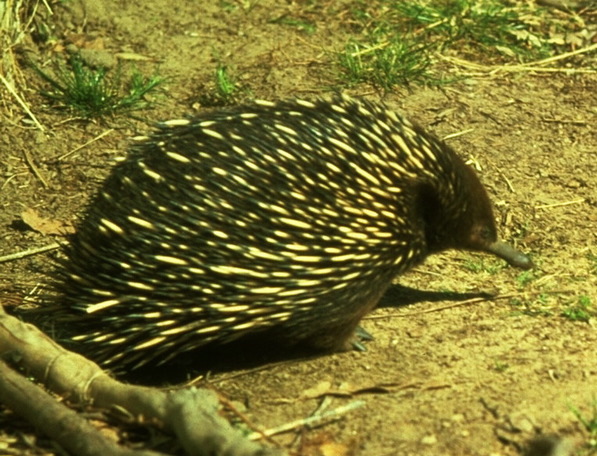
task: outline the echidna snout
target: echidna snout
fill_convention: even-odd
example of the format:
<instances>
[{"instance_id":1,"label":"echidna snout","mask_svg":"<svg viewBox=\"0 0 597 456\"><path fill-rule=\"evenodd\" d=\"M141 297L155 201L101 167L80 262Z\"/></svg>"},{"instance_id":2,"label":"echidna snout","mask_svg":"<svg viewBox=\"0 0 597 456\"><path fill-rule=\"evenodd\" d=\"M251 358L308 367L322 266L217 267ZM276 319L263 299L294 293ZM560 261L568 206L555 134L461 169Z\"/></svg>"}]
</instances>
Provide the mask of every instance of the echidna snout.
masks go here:
<instances>
[{"instance_id":1,"label":"echidna snout","mask_svg":"<svg viewBox=\"0 0 597 456\"><path fill-rule=\"evenodd\" d=\"M524 269L530 269L534 266L532 260L526 255L518 251L508 244L502 241L495 241L487 246L486 251L495 255L507 261L510 265Z\"/></svg>"}]
</instances>

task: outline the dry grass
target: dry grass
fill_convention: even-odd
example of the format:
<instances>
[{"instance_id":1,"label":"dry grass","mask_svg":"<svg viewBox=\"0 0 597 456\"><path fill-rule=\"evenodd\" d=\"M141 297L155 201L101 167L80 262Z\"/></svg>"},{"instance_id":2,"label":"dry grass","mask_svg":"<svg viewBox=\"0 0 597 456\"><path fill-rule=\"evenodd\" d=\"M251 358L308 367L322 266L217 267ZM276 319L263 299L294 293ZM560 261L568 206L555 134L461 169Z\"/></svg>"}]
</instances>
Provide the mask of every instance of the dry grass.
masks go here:
<instances>
[{"instance_id":1,"label":"dry grass","mask_svg":"<svg viewBox=\"0 0 597 456\"><path fill-rule=\"evenodd\" d=\"M15 109L22 109L33 122L38 129L44 129L31 110L24 94L26 85L25 79L20 71L15 54L18 47L24 43L28 37L30 28L35 17L41 8L46 8L52 13L50 6L45 1L31 0L8 0L0 3L0 47L3 51L0 60L0 89L2 104L3 116L14 122Z\"/></svg>"}]
</instances>

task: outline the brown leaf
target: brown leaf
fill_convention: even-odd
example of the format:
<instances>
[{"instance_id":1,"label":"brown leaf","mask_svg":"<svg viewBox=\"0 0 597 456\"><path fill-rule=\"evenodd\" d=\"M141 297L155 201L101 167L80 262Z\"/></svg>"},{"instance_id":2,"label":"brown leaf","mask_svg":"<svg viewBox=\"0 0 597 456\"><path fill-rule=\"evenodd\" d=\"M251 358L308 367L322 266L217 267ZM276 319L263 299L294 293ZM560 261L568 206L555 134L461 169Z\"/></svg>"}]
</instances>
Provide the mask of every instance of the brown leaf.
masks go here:
<instances>
[{"instance_id":1,"label":"brown leaf","mask_svg":"<svg viewBox=\"0 0 597 456\"><path fill-rule=\"evenodd\" d=\"M26 208L21 214L22 221L30 228L33 230L46 235L63 235L73 233L74 229L72 225L60 220L50 219L40 216L36 210L32 208Z\"/></svg>"},{"instance_id":2,"label":"brown leaf","mask_svg":"<svg viewBox=\"0 0 597 456\"><path fill-rule=\"evenodd\" d=\"M304 390L302 394L301 393L301 398L305 399L316 398L329 393L332 387L331 382L327 381L322 381L315 386L311 388Z\"/></svg>"}]
</instances>

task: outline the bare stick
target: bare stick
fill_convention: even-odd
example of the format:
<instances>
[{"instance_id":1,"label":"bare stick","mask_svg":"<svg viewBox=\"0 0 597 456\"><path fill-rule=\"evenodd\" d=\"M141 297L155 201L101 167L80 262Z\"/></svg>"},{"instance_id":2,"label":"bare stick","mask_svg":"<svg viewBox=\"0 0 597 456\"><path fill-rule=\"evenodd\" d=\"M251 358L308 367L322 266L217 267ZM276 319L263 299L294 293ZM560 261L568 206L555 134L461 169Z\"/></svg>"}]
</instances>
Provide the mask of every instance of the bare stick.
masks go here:
<instances>
[{"instance_id":1,"label":"bare stick","mask_svg":"<svg viewBox=\"0 0 597 456\"><path fill-rule=\"evenodd\" d=\"M291 422L278 427L263 431L249 434L249 439L254 440L262 438L264 435L269 437L278 434L290 431L298 428L307 426L312 427L319 426L329 421L338 419L342 415L365 405L365 401L359 400L350 403L327 412Z\"/></svg>"},{"instance_id":2,"label":"bare stick","mask_svg":"<svg viewBox=\"0 0 597 456\"><path fill-rule=\"evenodd\" d=\"M569 205L578 204L585 202L585 198L581 198L579 199L556 203L535 206L536 209L545 209L555 207L560 207Z\"/></svg>"},{"instance_id":3,"label":"bare stick","mask_svg":"<svg viewBox=\"0 0 597 456\"><path fill-rule=\"evenodd\" d=\"M82 149L95 142L114 131L114 129L108 129L99 135L95 137L83 144L77 147L70 151L63 154L58 157L57 158L58 162L73 154Z\"/></svg>"},{"instance_id":4,"label":"bare stick","mask_svg":"<svg viewBox=\"0 0 597 456\"><path fill-rule=\"evenodd\" d=\"M60 248L61 245L58 243L53 243L41 247L29 249L22 251L2 256L0 256L0 263L5 262L21 259L25 257L42 253Z\"/></svg>"},{"instance_id":5,"label":"bare stick","mask_svg":"<svg viewBox=\"0 0 597 456\"><path fill-rule=\"evenodd\" d=\"M498 172L504 180L506 183L509 189L512 193L516 193L516 192L512 184L505 174L500 170L498 170Z\"/></svg>"},{"instance_id":6,"label":"bare stick","mask_svg":"<svg viewBox=\"0 0 597 456\"><path fill-rule=\"evenodd\" d=\"M24 148L23 152L25 157L26 162L36 177L41 181L42 185L46 188L49 186L47 182L35 164L28 150Z\"/></svg>"},{"instance_id":7,"label":"bare stick","mask_svg":"<svg viewBox=\"0 0 597 456\"><path fill-rule=\"evenodd\" d=\"M535 72L553 72L576 73L596 73L594 69L580 68L573 69L567 68L546 68L541 66L543 65L585 53L589 53L597 49L597 44L593 44L587 47L537 61L515 65L489 66L485 66L457 58L444 56L439 53L436 54L438 58L469 68L482 72L492 74L500 72L534 71Z\"/></svg>"}]
</instances>

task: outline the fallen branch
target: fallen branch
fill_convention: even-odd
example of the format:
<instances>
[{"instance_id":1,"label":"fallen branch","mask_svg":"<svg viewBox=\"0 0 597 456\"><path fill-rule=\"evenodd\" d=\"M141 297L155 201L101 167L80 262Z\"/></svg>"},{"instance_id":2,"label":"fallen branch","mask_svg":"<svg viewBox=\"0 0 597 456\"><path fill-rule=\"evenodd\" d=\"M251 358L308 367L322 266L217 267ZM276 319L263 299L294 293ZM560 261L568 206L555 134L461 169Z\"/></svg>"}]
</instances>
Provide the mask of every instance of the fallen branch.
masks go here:
<instances>
[{"instance_id":1,"label":"fallen branch","mask_svg":"<svg viewBox=\"0 0 597 456\"><path fill-rule=\"evenodd\" d=\"M37 428L58 442L60 446L70 453L83 456L103 456L107 455L122 456L157 456L161 454L151 451L139 451L124 449L111 439L105 436L75 412L56 400L41 388L9 367L4 361L0 360L0 401Z\"/></svg>"},{"instance_id":2,"label":"fallen branch","mask_svg":"<svg viewBox=\"0 0 597 456\"><path fill-rule=\"evenodd\" d=\"M186 452L191 455L263 456L284 454L282 450L264 447L258 443L250 441L218 414L218 402L216 394L208 390L192 388L164 390L121 383L110 376L94 363L79 355L68 351L30 324L25 323L5 313L0 305L0 354L18 353L21 364L29 374L45 384L47 388L75 402L92 404L100 408L117 408L126 410L129 414L144 422L148 422L164 430L175 434ZM68 433L56 433L51 424L54 419L46 417L39 425L40 430L57 441ZM0 383L0 399L17 413L22 409L6 399L13 393L7 391L7 382ZM41 415L46 407L43 403L30 400L28 413ZM87 438L84 434L77 434L76 440ZM116 454L107 450L104 454ZM77 450L74 454L84 455ZM67 448L65 441L60 444Z\"/></svg>"}]
</instances>

